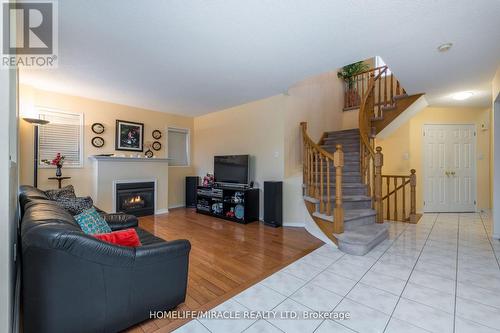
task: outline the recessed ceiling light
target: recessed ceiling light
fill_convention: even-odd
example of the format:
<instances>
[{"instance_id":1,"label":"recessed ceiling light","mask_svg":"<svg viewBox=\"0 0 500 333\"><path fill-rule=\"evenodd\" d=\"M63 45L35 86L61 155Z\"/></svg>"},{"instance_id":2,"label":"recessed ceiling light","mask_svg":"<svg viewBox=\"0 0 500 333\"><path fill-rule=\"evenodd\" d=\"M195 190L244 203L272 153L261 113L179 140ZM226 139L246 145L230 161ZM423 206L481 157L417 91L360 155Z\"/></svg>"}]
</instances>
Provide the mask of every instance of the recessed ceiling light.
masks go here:
<instances>
[{"instance_id":1,"label":"recessed ceiling light","mask_svg":"<svg viewBox=\"0 0 500 333\"><path fill-rule=\"evenodd\" d=\"M452 95L452 98L460 101L465 100L473 96L473 93L469 91L464 91L466 92L459 92Z\"/></svg>"},{"instance_id":2,"label":"recessed ceiling light","mask_svg":"<svg viewBox=\"0 0 500 333\"><path fill-rule=\"evenodd\" d=\"M450 50L453 45L452 43L446 43L439 45L437 49L438 49L439 52L445 52L449 50Z\"/></svg>"}]
</instances>

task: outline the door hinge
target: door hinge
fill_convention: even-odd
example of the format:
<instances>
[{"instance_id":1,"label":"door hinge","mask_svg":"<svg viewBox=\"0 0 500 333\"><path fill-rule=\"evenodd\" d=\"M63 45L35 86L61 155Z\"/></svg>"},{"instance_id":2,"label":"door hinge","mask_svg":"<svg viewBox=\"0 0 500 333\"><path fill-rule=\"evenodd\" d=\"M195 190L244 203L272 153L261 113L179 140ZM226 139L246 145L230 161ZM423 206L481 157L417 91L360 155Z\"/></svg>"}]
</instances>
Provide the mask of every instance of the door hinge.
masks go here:
<instances>
[{"instance_id":1,"label":"door hinge","mask_svg":"<svg viewBox=\"0 0 500 333\"><path fill-rule=\"evenodd\" d=\"M17 259L17 243L14 243L13 246L14 247L13 250L13 259L15 263Z\"/></svg>"},{"instance_id":2,"label":"door hinge","mask_svg":"<svg viewBox=\"0 0 500 333\"><path fill-rule=\"evenodd\" d=\"M474 133L474 136L476 136L476 130Z\"/></svg>"},{"instance_id":3,"label":"door hinge","mask_svg":"<svg viewBox=\"0 0 500 333\"><path fill-rule=\"evenodd\" d=\"M423 203L424 207L426 204L425 200Z\"/></svg>"},{"instance_id":4,"label":"door hinge","mask_svg":"<svg viewBox=\"0 0 500 333\"><path fill-rule=\"evenodd\" d=\"M474 200L474 205L476 205L476 200Z\"/></svg>"}]
</instances>

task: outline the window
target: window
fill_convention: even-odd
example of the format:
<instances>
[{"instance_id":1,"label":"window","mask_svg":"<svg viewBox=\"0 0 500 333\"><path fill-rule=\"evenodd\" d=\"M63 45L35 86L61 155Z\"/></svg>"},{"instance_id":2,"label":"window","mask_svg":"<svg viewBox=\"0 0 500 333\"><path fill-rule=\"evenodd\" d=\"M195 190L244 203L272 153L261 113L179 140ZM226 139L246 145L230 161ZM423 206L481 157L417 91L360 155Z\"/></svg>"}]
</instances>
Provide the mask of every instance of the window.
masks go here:
<instances>
[{"instance_id":1,"label":"window","mask_svg":"<svg viewBox=\"0 0 500 333\"><path fill-rule=\"evenodd\" d=\"M38 144L39 154L40 166L45 166L41 161L46 159L51 160L59 153L65 157L64 167L72 167L74 168L83 167L83 115L78 113L73 113L57 110L43 108L39 108L39 118L50 121L48 125L39 126L39 146Z\"/></svg>"},{"instance_id":2,"label":"window","mask_svg":"<svg viewBox=\"0 0 500 333\"><path fill-rule=\"evenodd\" d=\"M383 66L387 66L383 59L379 56L375 56L375 68L381 67ZM389 66L386 71L383 75L383 76L387 76L392 75Z\"/></svg>"},{"instance_id":3,"label":"window","mask_svg":"<svg viewBox=\"0 0 500 333\"><path fill-rule=\"evenodd\" d=\"M189 143L189 130L184 129L168 128L168 158L170 158L169 165L172 166L189 166L189 158L190 154Z\"/></svg>"}]
</instances>

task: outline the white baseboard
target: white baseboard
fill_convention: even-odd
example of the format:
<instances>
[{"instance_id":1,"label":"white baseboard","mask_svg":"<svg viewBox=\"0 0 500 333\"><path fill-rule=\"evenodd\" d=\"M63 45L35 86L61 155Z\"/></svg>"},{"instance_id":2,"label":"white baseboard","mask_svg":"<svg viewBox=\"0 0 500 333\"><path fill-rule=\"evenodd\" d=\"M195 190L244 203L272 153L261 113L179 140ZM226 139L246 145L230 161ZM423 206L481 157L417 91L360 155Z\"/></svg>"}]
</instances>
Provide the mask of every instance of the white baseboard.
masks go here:
<instances>
[{"instance_id":1,"label":"white baseboard","mask_svg":"<svg viewBox=\"0 0 500 333\"><path fill-rule=\"evenodd\" d=\"M305 223L303 222L283 222L283 227L305 227Z\"/></svg>"},{"instance_id":2,"label":"white baseboard","mask_svg":"<svg viewBox=\"0 0 500 333\"><path fill-rule=\"evenodd\" d=\"M155 211L155 215L165 214L169 213L169 209L165 208L161 208L163 209L158 209Z\"/></svg>"},{"instance_id":3,"label":"white baseboard","mask_svg":"<svg viewBox=\"0 0 500 333\"><path fill-rule=\"evenodd\" d=\"M172 205L171 207L170 205L168 209L183 208L186 206L183 204L179 204L177 205Z\"/></svg>"}]
</instances>

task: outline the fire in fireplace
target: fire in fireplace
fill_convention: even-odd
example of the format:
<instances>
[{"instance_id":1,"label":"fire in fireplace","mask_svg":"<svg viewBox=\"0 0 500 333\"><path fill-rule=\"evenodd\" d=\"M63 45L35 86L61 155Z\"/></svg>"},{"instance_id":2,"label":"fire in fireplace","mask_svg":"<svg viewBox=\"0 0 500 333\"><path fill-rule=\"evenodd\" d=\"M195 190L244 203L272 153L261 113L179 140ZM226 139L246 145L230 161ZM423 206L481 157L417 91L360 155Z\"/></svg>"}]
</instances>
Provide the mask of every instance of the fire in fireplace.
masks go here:
<instances>
[{"instance_id":1,"label":"fire in fireplace","mask_svg":"<svg viewBox=\"0 0 500 333\"><path fill-rule=\"evenodd\" d=\"M122 206L123 208L128 210L132 209L143 208L145 204L145 200L144 199L141 195L136 195L138 196L134 196L126 198L125 198L123 203Z\"/></svg>"},{"instance_id":2,"label":"fire in fireplace","mask_svg":"<svg viewBox=\"0 0 500 333\"><path fill-rule=\"evenodd\" d=\"M154 182L141 182L139 183L121 183L116 185L116 211L131 214L137 216L154 215L154 193L155 189Z\"/></svg>"}]
</instances>

